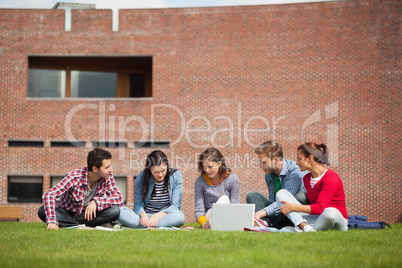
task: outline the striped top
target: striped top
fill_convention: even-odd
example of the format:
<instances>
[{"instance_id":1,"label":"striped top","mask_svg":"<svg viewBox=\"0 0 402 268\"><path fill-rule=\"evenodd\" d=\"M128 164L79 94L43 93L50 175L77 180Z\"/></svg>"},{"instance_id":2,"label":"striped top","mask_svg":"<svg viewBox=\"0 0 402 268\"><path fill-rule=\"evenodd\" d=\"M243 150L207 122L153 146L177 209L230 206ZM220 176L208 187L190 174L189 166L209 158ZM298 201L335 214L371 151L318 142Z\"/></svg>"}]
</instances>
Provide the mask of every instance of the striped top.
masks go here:
<instances>
[{"instance_id":1,"label":"striped top","mask_svg":"<svg viewBox=\"0 0 402 268\"><path fill-rule=\"evenodd\" d=\"M313 178L311 175L310 184L311 188L314 188L315 184L324 176L328 169L326 169L322 175L316 178Z\"/></svg>"},{"instance_id":2,"label":"striped top","mask_svg":"<svg viewBox=\"0 0 402 268\"><path fill-rule=\"evenodd\" d=\"M164 209L168 208L170 205L170 198L169 191L164 191L164 182L158 183L155 182L155 186L153 190L153 192L145 208L144 208L146 213L156 213L161 211Z\"/></svg>"}]
</instances>

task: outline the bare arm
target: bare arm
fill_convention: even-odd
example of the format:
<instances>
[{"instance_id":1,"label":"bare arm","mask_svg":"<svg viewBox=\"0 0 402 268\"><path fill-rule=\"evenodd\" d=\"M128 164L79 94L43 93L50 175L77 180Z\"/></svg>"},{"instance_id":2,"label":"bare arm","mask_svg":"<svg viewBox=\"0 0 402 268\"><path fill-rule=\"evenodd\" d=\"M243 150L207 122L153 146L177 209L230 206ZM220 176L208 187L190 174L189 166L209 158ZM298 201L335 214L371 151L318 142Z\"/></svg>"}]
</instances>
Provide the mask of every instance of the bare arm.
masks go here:
<instances>
[{"instance_id":1,"label":"bare arm","mask_svg":"<svg viewBox=\"0 0 402 268\"><path fill-rule=\"evenodd\" d=\"M266 217L267 216L267 212L263 209L260 210L255 213L255 218L259 219L263 217Z\"/></svg>"}]
</instances>

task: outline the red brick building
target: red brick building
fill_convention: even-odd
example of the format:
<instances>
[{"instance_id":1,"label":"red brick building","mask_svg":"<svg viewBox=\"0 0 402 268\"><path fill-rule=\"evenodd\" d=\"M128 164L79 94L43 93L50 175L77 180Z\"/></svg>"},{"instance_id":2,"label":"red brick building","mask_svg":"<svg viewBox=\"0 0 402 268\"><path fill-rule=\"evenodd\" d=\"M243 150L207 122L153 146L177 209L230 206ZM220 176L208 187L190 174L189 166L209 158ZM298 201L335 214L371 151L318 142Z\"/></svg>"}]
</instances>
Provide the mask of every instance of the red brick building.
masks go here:
<instances>
[{"instance_id":1,"label":"red brick building","mask_svg":"<svg viewBox=\"0 0 402 268\"><path fill-rule=\"evenodd\" d=\"M69 171L85 165L88 151L95 146L106 147L113 155L114 173L125 196L128 207L133 205L134 176L142 169L146 155L156 148L160 148L170 157L171 165L182 171L184 182L182 206L187 222L195 221L193 184L197 176L196 159L202 151L211 146L220 148L233 170L241 178L241 201L245 202L245 195L252 190L267 193L264 178L254 154L254 147L269 139L276 139L283 145L285 157L294 160L297 146L306 141L324 142L329 146L332 167L341 177L345 187L347 207L350 214L368 215L370 220L384 220L392 223L401 222L401 101L401 25L402 3L396 0L335 2L275 5L201 8L130 10L119 10L117 26L112 26L112 10L72 10L71 14L62 10L0 10L0 52L1 138L0 205L24 205L24 221L38 221L36 213L40 203L40 195Z\"/></svg>"}]
</instances>

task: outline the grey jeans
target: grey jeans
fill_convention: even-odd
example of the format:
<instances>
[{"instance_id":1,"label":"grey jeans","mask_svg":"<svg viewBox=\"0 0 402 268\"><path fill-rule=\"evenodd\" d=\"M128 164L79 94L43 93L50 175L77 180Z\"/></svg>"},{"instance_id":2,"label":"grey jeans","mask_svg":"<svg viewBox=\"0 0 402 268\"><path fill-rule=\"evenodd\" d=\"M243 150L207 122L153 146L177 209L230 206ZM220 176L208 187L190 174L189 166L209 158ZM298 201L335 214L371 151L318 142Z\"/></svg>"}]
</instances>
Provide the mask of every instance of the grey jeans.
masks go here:
<instances>
[{"instance_id":1,"label":"grey jeans","mask_svg":"<svg viewBox=\"0 0 402 268\"><path fill-rule=\"evenodd\" d=\"M337 208L329 207L324 209L323 213L319 215L310 215L305 213L295 212L291 212L286 216L294 223L295 227L304 222L308 224L313 225L314 230L323 230L336 229L342 231L348 231L347 220L343 216ZM278 207L282 207L283 203L280 201L286 201L290 203L297 204L301 203L292 195L286 190L279 190L276 195L276 200Z\"/></svg>"}]
</instances>

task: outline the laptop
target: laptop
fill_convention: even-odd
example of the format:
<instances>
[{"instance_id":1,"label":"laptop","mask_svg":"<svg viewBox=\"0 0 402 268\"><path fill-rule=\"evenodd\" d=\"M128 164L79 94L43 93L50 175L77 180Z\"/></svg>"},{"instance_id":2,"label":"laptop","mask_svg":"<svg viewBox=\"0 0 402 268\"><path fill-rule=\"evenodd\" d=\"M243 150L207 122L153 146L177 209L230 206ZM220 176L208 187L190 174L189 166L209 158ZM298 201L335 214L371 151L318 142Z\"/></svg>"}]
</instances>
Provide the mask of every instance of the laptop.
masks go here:
<instances>
[{"instance_id":1,"label":"laptop","mask_svg":"<svg viewBox=\"0 0 402 268\"><path fill-rule=\"evenodd\" d=\"M216 230L223 231L244 231L244 228L252 228L254 224L255 204L220 204L216 203L212 205L211 226L211 230L216 231Z\"/></svg>"}]
</instances>

